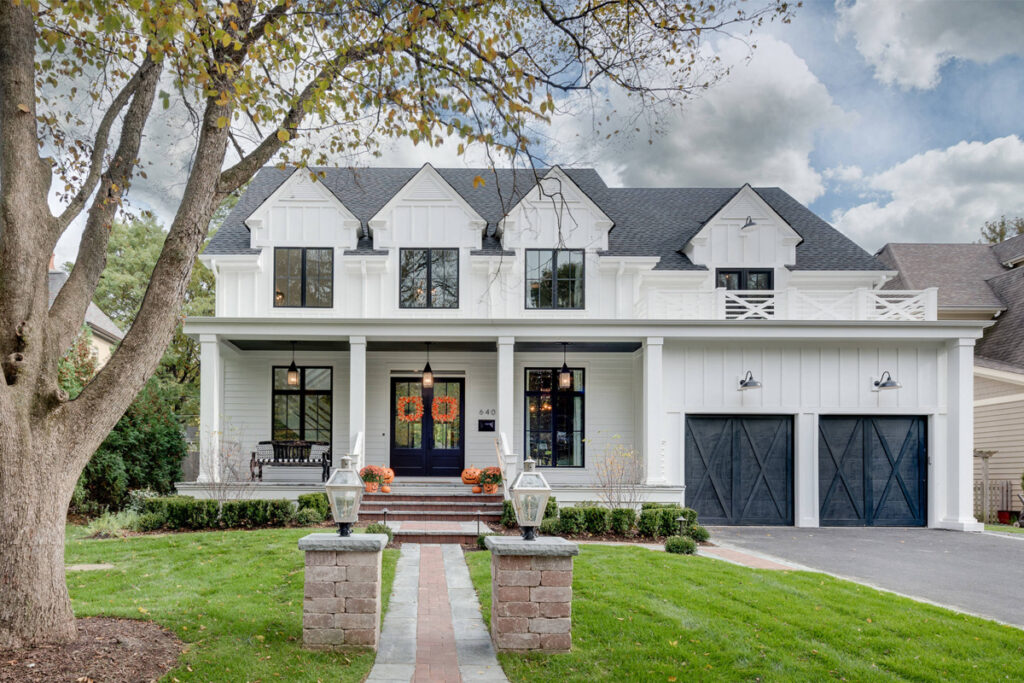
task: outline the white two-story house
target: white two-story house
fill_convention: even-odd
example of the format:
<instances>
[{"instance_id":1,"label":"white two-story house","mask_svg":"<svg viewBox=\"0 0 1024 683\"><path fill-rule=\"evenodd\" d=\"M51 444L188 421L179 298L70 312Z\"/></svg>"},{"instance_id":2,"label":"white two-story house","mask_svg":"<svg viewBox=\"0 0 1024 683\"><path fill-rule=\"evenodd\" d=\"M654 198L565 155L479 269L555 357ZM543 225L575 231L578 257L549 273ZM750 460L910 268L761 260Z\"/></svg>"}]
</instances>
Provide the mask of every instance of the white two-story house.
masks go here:
<instances>
[{"instance_id":1,"label":"white two-story house","mask_svg":"<svg viewBox=\"0 0 1024 683\"><path fill-rule=\"evenodd\" d=\"M457 477L464 467L500 464L509 475L526 456L537 461L562 504L597 499L598 467L618 451L634 451L643 463L642 483L648 500L684 502L697 509L706 524L915 525L972 530L972 348L985 323L936 319L936 292L882 290L895 273L778 188L611 188L591 169L531 171L414 168L321 168L317 179L307 170L261 170L201 257L216 275L216 317L188 319L185 331L200 340L202 365L200 481L178 487L197 496L225 486L225 454L236 450L246 459L262 440L297 439L329 445L334 458L349 452L361 463L391 466L400 481ZM270 467L262 481L281 496L319 486L319 471ZM293 359L299 371L291 384L286 376Z\"/></svg>"}]
</instances>

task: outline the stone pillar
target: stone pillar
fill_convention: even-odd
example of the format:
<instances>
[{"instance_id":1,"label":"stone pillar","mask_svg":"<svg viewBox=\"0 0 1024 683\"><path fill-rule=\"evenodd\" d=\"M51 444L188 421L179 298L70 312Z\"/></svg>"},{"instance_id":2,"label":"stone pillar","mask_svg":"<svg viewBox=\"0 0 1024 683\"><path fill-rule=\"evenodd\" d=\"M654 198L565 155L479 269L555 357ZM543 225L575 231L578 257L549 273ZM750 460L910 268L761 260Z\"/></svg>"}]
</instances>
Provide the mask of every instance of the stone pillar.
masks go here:
<instances>
[{"instance_id":1,"label":"stone pillar","mask_svg":"<svg viewBox=\"0 0 1024 683\"><path fill-rule=\"evenodd\" d=\"M492 554L491 563L492 587L491 638L497 651L525 651L566 652L571 649L571 614L573 557L579 553L578 545L557 537L542 537L532 541L506 536L490 536L484 541Z\"/></svg>"},{"instance_id":2,"label":"stone pillar","mask_svg":"<svg viewBox=\"0 0 1024 683\"><path fill-rule=\"evenodd\" d=\"M380 635L382 552L387 543L387 536L382 534L358 534L344 538L332 533L314 533L300 539L298 543L299 549L305 551L305 572L303 614L303 647L316 650L344 650L356 648L377 649Z\"/></svg>"}]
</instances>

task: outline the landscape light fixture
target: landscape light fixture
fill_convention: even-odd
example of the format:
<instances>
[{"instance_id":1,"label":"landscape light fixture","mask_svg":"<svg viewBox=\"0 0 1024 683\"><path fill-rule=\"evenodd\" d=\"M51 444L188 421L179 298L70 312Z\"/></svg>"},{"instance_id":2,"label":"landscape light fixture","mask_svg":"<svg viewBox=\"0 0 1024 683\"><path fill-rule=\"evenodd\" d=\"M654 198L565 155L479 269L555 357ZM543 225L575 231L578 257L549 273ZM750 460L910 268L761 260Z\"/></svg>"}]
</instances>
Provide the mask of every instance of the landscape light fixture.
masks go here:
<instances>
[{"instance_id":1,"label":"landscape light fixture","mask_svg":"<svg viewBox=\"0 0 1024 683\"><path fill-rule=\"evenodd\" d=\"M740 380L738 390L742 391L752 389L758 389L762 387L761 383L753 377L752 372L748 370L744 378Z\"/></svg>"},{"instance_id":2,"label":"landscape light fixture","mask_svg":"<svg viewBox=\"0 0 1024 683\"><path fill-rule=\"evenodd\" d=\"M523 462L523 468L510 488L510 494L517 522L522 530L522 539L529 541L536 540L535 531L543 520L547 502L551 494L551 488L541 473L535 470L535 462L531 457Z\"/></svg>"},{"instance_id":3,"label":"landscape light fixture","mask_svg":"<svg viewBox=\"0 0 1024 683\"><path fill-rule=\"evenodd\" d=\"M560 389L570 389L572 385L572 374L566 362L566 351L567 343L563 342L563 364L559 372L558 379Z\"/></svg>"},{"instance_id":4,"label":"landscape light fixture","mask_svg":"<svg viewBox=\"0 0 1024 683\"><path fill-rule=\"evenodd\" d=\"M287 372L287 384L290 386L299 386L299 370L295 362L295 351L296 341L291 341L292 351L292 360Z\"/></svg>"},{"instance_id":5,"label":"landscape light fixture","mask_svg":"<svg viewBox=\"0 0 1024 683\"><path fill-rule=\"evenodd\" d=\"M352 458L347 454L342 456L339 469L335 469L325 486L333 519L338 526L338 535L345 537L350 536L352 526L358 519L359 508L365 486L360 477L352 465Z\"/></svg>"},{"instance_id":6,"label":"landscape light fixture","mask_svg":"<svg viewBox=\"0 0 1024 683\"><path fill-rule=\"evenodd\" d=\"M427 360L422 372L421 382L424 389L431 389L434 385L434 376L429 361L430 342L426 342L426 356Z\"/></svg>"},{"instance_id":7,"label":"landscape light fixture","mask_svg":"<svg viewBox=\"0 0 1024 683\"><path fill-rule=\"evenodd\" d=\"M892 377L890 372L887 370L882 373L881 377L873 382L875 389L880 391L885 390L899 389L903 386Z\"/></svg>"}]
</instances>

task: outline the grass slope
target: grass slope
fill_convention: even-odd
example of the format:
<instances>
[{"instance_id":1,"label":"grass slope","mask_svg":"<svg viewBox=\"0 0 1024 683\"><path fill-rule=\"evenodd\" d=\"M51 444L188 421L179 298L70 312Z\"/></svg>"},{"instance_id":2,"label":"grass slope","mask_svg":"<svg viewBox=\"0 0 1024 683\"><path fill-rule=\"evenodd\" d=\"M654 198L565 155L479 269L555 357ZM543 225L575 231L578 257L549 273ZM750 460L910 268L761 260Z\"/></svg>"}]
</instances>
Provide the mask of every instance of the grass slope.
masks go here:
<instances>
[{"instance_id":1,"label":"grass slope","mask_svg":"<svg viewBox=\"0 0 1024 683\"><path fill-rule=\"evenodd\" d=\"M170 673L166 680L229 681L277 680L300 681L361 681L373 664L373 653L345 654L308 652L302 649L303 557L296 542L311 529L274 529L266 530L174 534L110 540L86 540L76 531L67 536L66 563L114 563L115 570L68 573L68 583L76 616L110 616L152 620L172 630L188 644L179 667ZM387 604L399 551L386 549L383 564L383 597Z\"/></svg>"},{"instance_id":2,"label":"grass slope","mask_svg":"<svg viewBox=\"0 0 1024 683\"><path fill-rule=\"evenodd\" d=\"M636 548L583 546L575 564L573 616L573 652L565 655L499 655L507 676L514 681L739 680L798 681L834 679L884 681L1021 680L1024 642L1020 630L917 602L816 573L751 570L700 557L676 556ZM489 552L468 553L467 557L486 618L490 609Z\"/></svg>"}]
</instances>

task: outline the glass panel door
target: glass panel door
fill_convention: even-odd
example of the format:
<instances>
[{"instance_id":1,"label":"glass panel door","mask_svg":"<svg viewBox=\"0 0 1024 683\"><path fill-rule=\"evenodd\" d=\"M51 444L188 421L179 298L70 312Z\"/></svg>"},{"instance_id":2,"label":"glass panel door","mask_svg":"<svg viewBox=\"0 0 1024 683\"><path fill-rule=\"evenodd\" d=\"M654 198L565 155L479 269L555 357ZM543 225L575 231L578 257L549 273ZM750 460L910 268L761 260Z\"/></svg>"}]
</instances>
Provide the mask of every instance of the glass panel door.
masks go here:
<instances>
[{"instance_id":1,"label":"glass panel door","mask_svg":"<svg viewBox=\"0 0 1024 683\"><path fill-rule=\"evenodd\" d=\"M392 413L391 466L399 476L459 476L464 465L464 399L463 394L464 380L435 379L433 389L424 389L419 378L393 378L392 383Z\"/></svg>"}]
</instances>

